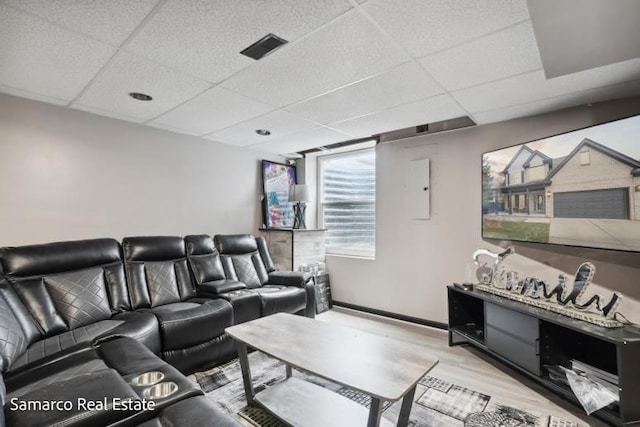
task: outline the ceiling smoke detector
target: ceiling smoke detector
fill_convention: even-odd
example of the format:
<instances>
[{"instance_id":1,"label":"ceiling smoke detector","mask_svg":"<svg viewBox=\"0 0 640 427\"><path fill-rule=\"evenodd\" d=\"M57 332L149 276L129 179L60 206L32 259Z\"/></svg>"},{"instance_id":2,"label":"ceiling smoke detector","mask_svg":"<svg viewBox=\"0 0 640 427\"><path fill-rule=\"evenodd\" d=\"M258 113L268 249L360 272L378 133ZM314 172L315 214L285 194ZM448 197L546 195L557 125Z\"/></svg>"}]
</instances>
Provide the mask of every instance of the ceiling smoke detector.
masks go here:
<instances>
[{"instance_id":1,"label":"ceiling smoke detector","mask_svg":"<svg viewBox=\"0 0 640 427\"><path fill-rule=\"evenodd\" d=\"M251 45L240 52L241 54L256 60L260 59L274 50L279 47L289 42L275 35L270 33L261 39Z\"/></svg>"},{"instance_id":2,"label":"ceiling smoke detector","mask_svg":"<svg viewBox=\"0 0 640 427\"><path fill-rule=\"evenodd\" d=\"M271 135L271 132L269 130L265 129L258 129L254 131L261 136L267 136Z\"/></svg>"},{"instance_id":3,"label":"ceiling smoke detector","mask_svg":"<svg viewBox=\"0 0 640 427\"><path fill-rule=\"evenodd\" d=\"M137 100L142 101L151 101L153 98L149 95L142 93L135 92L131 92L130 91L129 96Z\"/></svg>"}]
</instances>

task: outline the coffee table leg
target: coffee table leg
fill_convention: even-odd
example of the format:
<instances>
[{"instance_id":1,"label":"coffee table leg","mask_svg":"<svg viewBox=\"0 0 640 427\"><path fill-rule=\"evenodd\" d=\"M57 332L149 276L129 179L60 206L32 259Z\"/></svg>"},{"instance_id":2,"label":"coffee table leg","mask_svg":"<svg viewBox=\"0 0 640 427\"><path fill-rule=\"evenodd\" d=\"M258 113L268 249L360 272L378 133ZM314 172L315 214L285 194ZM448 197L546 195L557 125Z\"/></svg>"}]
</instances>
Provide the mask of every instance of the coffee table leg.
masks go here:
<instances>
[{"instance_id":1,"label":"coffee table leg","mask_svg":"<svg viewBox=\"0 0 640 427\"><path fill-rule=\"evenodd\" d=\"M410 413L416 389L416 385L407 392L403 398L400 413L398 418L397 427L405 427L408 425Z\"/></svg>"},{"instance_id":2,"label":"coffee table leg","mask_svg":"<svg viewBox=\"0 0 640 427\"><path fill-rule=\"evenodd\" d=\"M375 427L379 426L381 417L382 409L382 403L380 399L372 397L371 399L371 403L368 420L367 427Z\"/></svg>"},{"instance_id":3,"label":"coffee table leg","mask_svg":"<svg viewBox=\"0 0 640 427\"><path fill-rule=\"evenodd\" d=\"M286 367L286 378L290 378L292 375L292 368L291 366L287 364Z\"/></svg>"},{"instance_id":4,"label":"coffee table leg","mask_svg":"<svg viewBox=\"0 0 640 427\"><path fill-rule=\"evenodd\" d=\"M249 405L253 404L255 395L252 383L252 379L249 365L248 356L247 345L241 342L236 341L236 346L239 358L242 373L245 392L247 403Z\"/></svg>"}]
</instances>

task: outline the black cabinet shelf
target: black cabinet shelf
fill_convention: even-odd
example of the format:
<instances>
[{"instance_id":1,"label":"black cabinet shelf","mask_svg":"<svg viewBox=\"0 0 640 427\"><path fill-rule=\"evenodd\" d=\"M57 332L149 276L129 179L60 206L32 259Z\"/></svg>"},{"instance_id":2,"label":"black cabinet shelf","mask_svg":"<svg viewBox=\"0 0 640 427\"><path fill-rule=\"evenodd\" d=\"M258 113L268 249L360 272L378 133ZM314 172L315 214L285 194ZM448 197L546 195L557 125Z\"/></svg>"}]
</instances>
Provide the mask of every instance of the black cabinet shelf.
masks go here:
<instances>
[{"instance_id":1,"label":"black cabinet shelf","mask_svg":"<svg viewBox=\"0 0 640 427\"><path fill-rule=\"evenodd\" d=\"M557 394L579 406L578 400L568 386L550 378L549 366L570 367L570 361L575 359L617 376L620 395L619 403L596 411L593 415L612 425L640 425L640 330L629 326L612 329L604 328L481 291L461 289L453 286L448 286L449 323L449 345L465 343L474 345L543 385Z\"/></svg>"}]
</instances>

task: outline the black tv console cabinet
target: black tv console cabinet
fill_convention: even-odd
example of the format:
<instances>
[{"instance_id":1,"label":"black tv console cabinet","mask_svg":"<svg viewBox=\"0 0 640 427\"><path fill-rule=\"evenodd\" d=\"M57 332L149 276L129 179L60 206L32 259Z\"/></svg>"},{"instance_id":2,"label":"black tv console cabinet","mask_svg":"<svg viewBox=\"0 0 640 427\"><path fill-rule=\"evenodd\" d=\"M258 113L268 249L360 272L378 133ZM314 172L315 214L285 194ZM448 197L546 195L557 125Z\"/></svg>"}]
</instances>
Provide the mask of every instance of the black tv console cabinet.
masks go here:
<instances>
[{"instance_id":1,"label":"black tv console cabinet","mask_svg":"<svg viewBox=\"0 0 640 427\"><path fill-rule=\"evenodd\" d=\"M614 404L597 411L593 415L612 425L640 425L640 329L630 326L608 329L478 290L466 290L453 286L448 286L449 335L449 346L467 343L483 350L579 406L579 402L569 387L550 378L549 366L560 366L570 367L570 360L575 359L618 376L620 400L618 404Z\"/></svg>"}]
</instances>

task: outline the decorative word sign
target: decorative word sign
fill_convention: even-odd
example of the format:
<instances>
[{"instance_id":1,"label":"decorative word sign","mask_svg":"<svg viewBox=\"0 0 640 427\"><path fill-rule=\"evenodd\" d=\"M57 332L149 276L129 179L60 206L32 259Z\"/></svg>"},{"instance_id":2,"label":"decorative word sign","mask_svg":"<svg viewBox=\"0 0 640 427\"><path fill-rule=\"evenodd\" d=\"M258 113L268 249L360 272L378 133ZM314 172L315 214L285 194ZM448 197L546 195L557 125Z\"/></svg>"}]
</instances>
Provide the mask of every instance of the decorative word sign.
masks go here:
<instances>
[{"instance_id":1,"label":"decorative word sign","mask_svg":"<svg viewBox=\"0 0 640 427\"><path fill-rule=\"evenodd\" d=\"M495 253L485 249L476 250L473 255L474 264L478 267L476 272L480 285L475 285L477 289L548 310L574 318L605 327L620 327L624 325L613 318L622 297L620 293L614 292L611 298L605 302L602 296L597 294L587 297L585 293L595 274L595 267L591 262L586 262L580 265L574 277L573 283L569 284L566 275L560 274L558 285L552 286L548 285L538 277L528 277L519 282L517 271L507 271L499 264L509 255L516 252L511 247L501 253ZM492 262L482 262L479 257L488 257Z\"/></svg>"}]
</instances>

